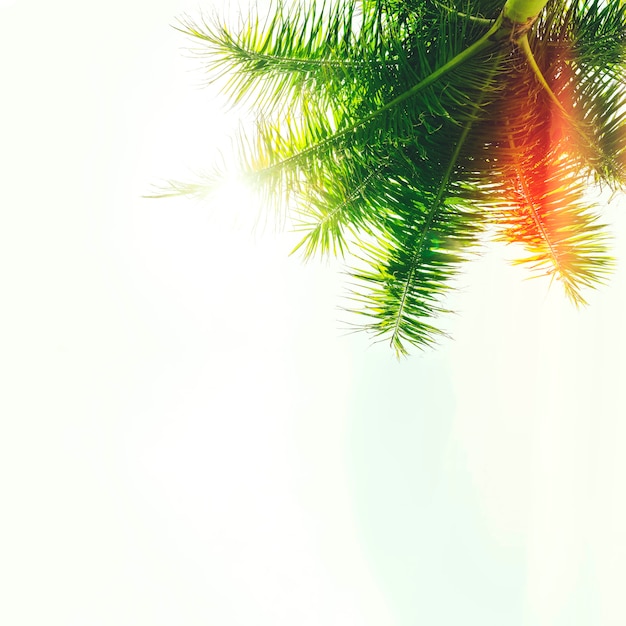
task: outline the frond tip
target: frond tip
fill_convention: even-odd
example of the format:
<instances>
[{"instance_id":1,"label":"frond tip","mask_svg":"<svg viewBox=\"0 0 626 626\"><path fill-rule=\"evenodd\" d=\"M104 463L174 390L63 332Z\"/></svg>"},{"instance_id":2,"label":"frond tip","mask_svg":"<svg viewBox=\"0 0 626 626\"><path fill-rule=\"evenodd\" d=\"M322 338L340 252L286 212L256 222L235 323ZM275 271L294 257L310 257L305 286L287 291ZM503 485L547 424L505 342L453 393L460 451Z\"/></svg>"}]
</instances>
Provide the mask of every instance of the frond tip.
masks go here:
<instances>
[{"instance_id":1,"label":"frond tip","mask_svg":"<svg viewBox=\"0 0 626 626\"><path fill-rule=\"evenodd\" d=\"M173 180L169 180L159 185L153 187L153 192L143 197L158 199L156 198L186 197L191 197L199 199L205 199L209 197L213 190L212 186L201 182L186 182Z\"/></svg>"}]
</instances>

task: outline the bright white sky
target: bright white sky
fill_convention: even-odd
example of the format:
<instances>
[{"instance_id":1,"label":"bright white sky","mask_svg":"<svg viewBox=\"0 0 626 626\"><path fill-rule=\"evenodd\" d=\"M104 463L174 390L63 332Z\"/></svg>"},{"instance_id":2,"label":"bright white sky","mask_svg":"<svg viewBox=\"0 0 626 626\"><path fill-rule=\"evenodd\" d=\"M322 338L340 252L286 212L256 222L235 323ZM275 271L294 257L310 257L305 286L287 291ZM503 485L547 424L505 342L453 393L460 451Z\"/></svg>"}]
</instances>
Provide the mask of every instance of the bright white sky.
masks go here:
<instances>
[{"instance_id":1,"label":"bright white sky","mask_svg":"<svg viewBox=\"0 0 626 626\"><path fill-rule=\"evenodd\" d=\"M225 117L213 92L198 89L197 63L183 55L184 39L170 27L177 15L209 6L183 0L112 0L105 4L72 0L0 0L0 171L2 175L1 271L2 277L0 484L3 508L0 547L0 623L16 626L265 626L503 626L616 626L625 624L626 550L626 426L624 406L626 335L622 322L626 295L626 220L618 202L606 214L614 223L619 269L609 286L591 295L592 307L575 312L556 287L530 281L493 251L468 271L455 302L461 314L449 323L455 339L439 349L397 363L386 346L369 347L367 336L342 336L337 320L341 281L333 264L308 264L287 256L294 236L250 232L246 195L238 195L213 208L196 202L142 200L154 181L205 167L233 121Z\"/></svg>"}]
</instances>

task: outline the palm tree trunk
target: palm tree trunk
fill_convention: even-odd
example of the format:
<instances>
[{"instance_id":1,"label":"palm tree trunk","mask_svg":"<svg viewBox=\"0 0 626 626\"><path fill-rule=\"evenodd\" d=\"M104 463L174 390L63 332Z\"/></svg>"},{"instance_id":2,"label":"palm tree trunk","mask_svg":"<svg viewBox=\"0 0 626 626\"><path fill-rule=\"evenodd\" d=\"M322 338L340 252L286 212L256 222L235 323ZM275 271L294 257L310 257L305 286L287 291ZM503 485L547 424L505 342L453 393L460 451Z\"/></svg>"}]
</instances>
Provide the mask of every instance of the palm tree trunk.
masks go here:
<instances>
[{"instance_id":1,"label":"palm tree trunk","mask_svg":"<svg viewBox=\"0 0 626 626\"><path fill-rule=\"evenodd\" d=\"M503 17L505 21L509 20L515 26L514 31L517 32L521 26L526 30L535 20L547 2L547 0L507 0L502 12Z\"/></svg>"}]
</instances>

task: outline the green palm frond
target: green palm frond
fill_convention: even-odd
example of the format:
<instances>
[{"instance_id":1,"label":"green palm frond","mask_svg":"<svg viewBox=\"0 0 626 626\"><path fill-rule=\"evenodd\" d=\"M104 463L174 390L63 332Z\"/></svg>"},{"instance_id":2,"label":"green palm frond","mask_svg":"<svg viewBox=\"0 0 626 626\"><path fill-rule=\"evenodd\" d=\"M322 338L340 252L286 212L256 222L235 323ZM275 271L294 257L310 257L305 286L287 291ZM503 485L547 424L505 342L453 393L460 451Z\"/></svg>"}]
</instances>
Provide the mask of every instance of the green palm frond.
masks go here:
<instances>
[{"instance_id":1,"label":"green palm frond","mask_svg":"<svg viewBox=\"0 0 626 626\"><path fill-rule=\"evenodd\" d=\"M484 219L475 206L461 198L450 195L450 185L442 182L439 189L426 191L413 185L411 176L393 180L396 203L399 209L397 214L386 220L384 232L373 243L361 242L360 265L351 269L354 302L360 306L353 311L368 317L364 327L376 337L388 339L397 354L405 354L407 343L419 346L431 345L444 333L430 321L447 311L441 304L450 280L458 271L460 264L468 258L469 251L477 244ZM415 164L409 164L409 172L415 168Z\"/></svg>"},{"instance_id":2,"label":"green palm frond","mask_svg":"<svg viewBox=\"0 0 626 626\"><path fill-rule=\"evenodd\" d=\"M615 79L623 81L623 71L626 60L626 29L624 29L626 6L623 2L604 2L600 0L587 0L582 2L572 3L564 7L568 12L571 34L572 56L579 66L589 68L593 67L598 68Z\"/></svg>"},{"instance_id":3,"label":"green palm frond","mask_svg":"<svg viewBox=\"0 0 626 626\"><path fill-rule=\"evenodd\" d=\"M327 4L278 5L265 22L252 14L237 32L217 20L196 22L186 17L177 26L197 43L212 80L217 80L234 103L252 104L258 116L253 133L242 133L235 142L240 176L260 190L267 205L292 212L303 237L297 248L307 259L318 253L344 255L350 260L353 309L364 317L364 329L389 341L399 355L410 345L427 347L443 334L434 320L447 310L443 300L462 264L475 251L487 223L498 223L499 238L525 246L527 253L521 260L532 272L557 278L576 305L584 302L583 291L603 281L611 266L606 231L599 223L599 209L586 198L585 189L591 179L620 190L626 183L626 7L617 0L549 0L543 11L539 0L478 0L341 0ZM220 177L219 167L203 183L173 183L160 194L203 195ZM509 15L529 15L521 23Z\"/></svg>"},{"instance_id":4,"label":"green palm frond","mask_svg":"<svg viewBox=\"0 0 626 626\"><path fill-rule=\"evenodd\" d=\"M357 61L346 59L346 53L353 48L353 27L356 5L330 11L315 6L295 6L288 14L284 6L278 5L271 20L262 22L255 16L250 16L244 28L235 34L215 18L210 21L204 20L199 24L186 17L179 21L178 29L202 44L195 51L206 60L206 68L213 81L220 81L223 89L236 103L244 101L249 97L254 99L256 106L266 109L282 104L303 93L313 93L320 84L325 85L334 80L350 77Z\"/></svg>"},{"instance_id":5,"label":"green palm frond","mask_svg":"<svg viewBox=\"0 0 626 626\"><path fill-rule=\"evenodd\" d=\"M353 104L350 95L364 87L371 89L394 83L400 74L408 72L410 81L414 78L411 64L407 63L405 50L399 43L411 32L415 31L420 15L412 15L411 20L396 20L382 11L362 11L358 2L348 0L330 5L316 3L291 5L288 10L282 3L276 6L270 20L262 21L256 16L250 15L244 27L235 33L217 19L203 21L199 24L188 18L181 19L177 28L201 45L195 50L205 61L211 80L219 82L223 90L237 104L249 98L254 100L254 106L267 112L276 108L290 107L300 99L310 97L319 102L321 98L348 98L347 104ZM424 50L436 42L438 34L433 23L429 28L419 25L419 43Z\"/></svg>"}]
</instances>

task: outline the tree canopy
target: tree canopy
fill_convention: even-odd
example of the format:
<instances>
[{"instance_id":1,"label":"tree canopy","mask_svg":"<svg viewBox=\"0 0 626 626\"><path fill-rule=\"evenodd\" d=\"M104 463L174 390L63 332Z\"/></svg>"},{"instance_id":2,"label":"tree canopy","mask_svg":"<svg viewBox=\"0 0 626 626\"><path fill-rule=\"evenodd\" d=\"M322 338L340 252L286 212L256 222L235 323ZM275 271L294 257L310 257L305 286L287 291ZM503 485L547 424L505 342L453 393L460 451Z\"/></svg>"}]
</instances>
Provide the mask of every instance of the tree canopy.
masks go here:
<instances>
[{"instance_id":1,"label":"tree canopy","mask_svg":"<svg viewBox=\"0 0 626 626\"><path fill-rule=\"evenodd\" d=\"M297 1L293 4L276 4L266 20L252 13L234 29L218 18L182 18L177 27L195 42L211 79L218 82L234 104L249 106L257 116L254 129L237 137L238 176L262 192L265 206L292 214L303 234L298 249L306 259L318 254L346 255L353 310L361 316L362 327L403 355L411 344L420 348L434 344L443 333L436 319L446 311L445 296L464 261L477 252L486 232L495 231L497 239L521 244L527 253L519 259L533 274L555 278L575 305L585 304L584 291L604 281L612 265L607 232L600 219L600 209L584 193L591 183L621 190L626 182L626 7L618 0L550 0L502 1L496 0L336 0L326 3ZM206 195L225 174L218 166L203 179L188 183L172 181L159 195Z\"/></svg>"}]
</instances>

